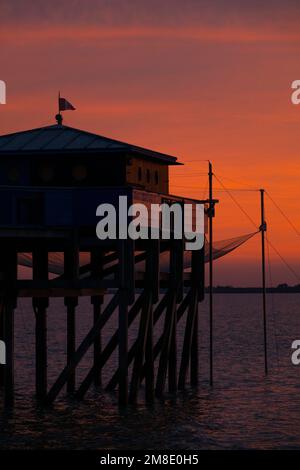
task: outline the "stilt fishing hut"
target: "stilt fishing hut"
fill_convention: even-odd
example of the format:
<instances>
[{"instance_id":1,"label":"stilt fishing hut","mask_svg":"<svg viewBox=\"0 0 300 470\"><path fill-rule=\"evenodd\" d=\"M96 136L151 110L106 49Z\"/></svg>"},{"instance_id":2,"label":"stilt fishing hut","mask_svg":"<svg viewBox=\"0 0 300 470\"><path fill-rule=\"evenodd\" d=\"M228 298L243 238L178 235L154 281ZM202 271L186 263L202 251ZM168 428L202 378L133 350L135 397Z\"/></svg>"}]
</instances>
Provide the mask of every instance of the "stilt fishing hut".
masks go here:
<instances>
[{"instance_id":1,"label":"stilt fishing hut","mask_svg":"<svg viewBox=\"0 0 300 470\"><path fill-rule=\"evenodd\" d=\"M6 406L12 404L14 395L14 313L19 297L31 297L35 317L36 381L36 396L44 403L52 403L65 386L68 392L82 399L92 384L105 386L110 390L118 388L119 404L136 403L140 387L143 383L147 403L162 396L166 388L171 392L185 388L187 381L196 386L198 379L198 303L204 299L204 248L189 253L190 269L185 271L185 244L183 239L116 239L98 240L95 230L97 223L96 208L102 203L117 204L119 196L126 196L130 202L157 203L203 203L169 195L169 166L180 164L174 157L66 126L59 119L56 125L0 136L0 190L1 198L0 221L0 284L1 306L0 337L6 348L6 364L0 366L0 381ZM67 313L67 362L50 388L47 382L47 358L51 351L47 347L47 311L52 297L63 297ZM81 344L76 348L76 317L81 314L78 308L78 296L90 296L93 307L94 322ZM76 367L91 346L94 352L89 372L80 384L76 379ZM118 364L108 384L102 384L101 370L117 348ZM101 342L101 330L114 313L118 316L116 331L107 340L105 348ZM183 347L179 359L177 344L177 322L186 315ZM132 346L128 348L128 330L138 316L140 321L138 333ZM32 279L22 279L18 274L18 263L32 267ZM163 324L158 334L154 341L154 327ZM89 252L88 260L81 254ZM157 322L164 315L164 323ZM164 268L168 258L168 269ZM109 301L104 300L109 293Z\"/></svg>"}]
</instances>

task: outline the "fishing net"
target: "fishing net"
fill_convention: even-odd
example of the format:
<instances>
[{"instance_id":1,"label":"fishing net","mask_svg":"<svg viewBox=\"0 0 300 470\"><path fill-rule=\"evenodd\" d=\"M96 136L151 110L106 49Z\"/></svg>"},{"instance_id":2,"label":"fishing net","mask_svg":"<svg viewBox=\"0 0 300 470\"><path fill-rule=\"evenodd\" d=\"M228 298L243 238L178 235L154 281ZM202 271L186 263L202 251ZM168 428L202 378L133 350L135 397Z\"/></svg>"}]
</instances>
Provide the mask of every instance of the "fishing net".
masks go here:
<instances>
[{"instance_id":1,"label":"fishing net","mask_svg":"<svg viewBox=\"0 0 300 470\"><path fill-rule=\"evenodd\" d=\"M224 256L236 249L242 245L258 233L258 231L244 235L224 240L213 242L213 258L214 260ZM206 239L205 248L205 262L209 262L209 243Z\"/></svg>"},{"instance_id":2,"label":"fishing net","mask_svg":"<svg viewBox=\"0 0 300 470\"><path fill-rule=\"evenodd\" d=\"M242 245L259 232L253 232L245 235L224 240L213 242L213 259L215 260L228 254ZM63 253L54 253L49 253L48 264L49 273L56 275L63 275L63 262L64 258ZM80 253L80 264L82 275L89 275L90 271L89 268L90 258L88 253ZM21 253L18 257L18 265L23 266L30 268L32 267L32 255L28 253ZM163 272L168 272L169 268L169 253L165 252L160 254L160 270ZM191 268L191 251L186 251L184 258L184 269L187 270ZM207 240L205 240L205 262L209 262L209 244ZM136 264L138 271L144 271L144 262L142 261ZM114 263L109 264L113 265Z\"/></svg>"}]
</instances>

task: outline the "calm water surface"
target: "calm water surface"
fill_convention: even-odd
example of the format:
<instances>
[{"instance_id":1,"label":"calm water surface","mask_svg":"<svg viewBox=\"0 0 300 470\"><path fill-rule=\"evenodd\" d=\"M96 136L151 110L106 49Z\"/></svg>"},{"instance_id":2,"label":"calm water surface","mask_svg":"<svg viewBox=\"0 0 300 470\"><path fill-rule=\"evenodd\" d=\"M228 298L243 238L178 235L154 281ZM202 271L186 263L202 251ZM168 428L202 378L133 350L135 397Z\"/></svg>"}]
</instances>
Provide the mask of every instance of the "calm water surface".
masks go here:
<instances>
[{"instance_id":1,"label":"calm water surface","mask_svg":"<svg viewBox=\"0 0 300 470\"><path fill-rule=\"evenodd\" d=\"M0 448L134 449L227 449L258 448L273 449L300 448L300 367L293 366L290 361L292 340L300 338L300 294L277 294L268 297L269 362L270 372L268 379L264 377L261 300L257 294L217 294L215 298L215 382L213 390L208 385L208 323L207 304L203 303L199 308L200 360L200 382L197 390L188 390L175 396L167 396L164 403L158 402L152 407L143 406L143 395L138 407L120 411L117 405L116 396L91 389L82 403L68 398L62 392L54 407L46 410L38 407L34 398L34 317L29 300L20 302L16 314L16 403L13 412L2 412L0 420ZM49 386L65 364L65 326L66 316L62 300L54 300L49 311ZM77 317L79 342L91 326L92 320L91 304L85 299L80 302ZM89 369L91 358L90 352L79 365L77 376L78 384ZM116 363L115 354L103 372L104 384L110 378ZM103 339L104 345L115 328L115 319L111 319L104 330ZM131 342L135 337L138 326L136 321L131 328ZM178 324L179 346L182 341L181 332L184 324Z\"/></svg>"}]
</instances>

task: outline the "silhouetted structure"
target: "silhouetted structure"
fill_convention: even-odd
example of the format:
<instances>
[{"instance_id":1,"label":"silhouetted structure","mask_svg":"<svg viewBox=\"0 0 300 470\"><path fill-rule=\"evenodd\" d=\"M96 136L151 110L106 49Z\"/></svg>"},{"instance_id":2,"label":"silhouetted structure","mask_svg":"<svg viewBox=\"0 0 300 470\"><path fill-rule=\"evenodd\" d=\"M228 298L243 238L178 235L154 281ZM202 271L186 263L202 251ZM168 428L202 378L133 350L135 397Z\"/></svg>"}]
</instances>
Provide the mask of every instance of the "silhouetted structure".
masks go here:
<instances>
[{"instance_id":1,"label":"silhouetted structure","mask_svg":"<svg viewBox=\"0 0 300 470\"><path fill-rule=\"evenodd\" d=\"M0 258L1 294L2 303L0 336L6 343L7 365L1 367L0 380L5 390L5 404L13 404L14 385L14 311L19 297L31 297L36 319L36 395L46 403L52 403L66 384L68 392L82 398L92 383L102 385L101 370L117 347L119 352L118 366L107 386L108 390L118 387L120 404L136 401L140 384L145 381L146 401L152 402L155 394L162 397L167 379L170 391L185 387L189 367L191 385L198 384L198 303L204 298L204 250L193 252L191 273L183 270L184 240L98 240L95 233L97 205L104 202L116 204L120 195L127 195L131 202L185 202L185 199L169 195L168 176L169 165L178 165L177 158L61 125L54 125L0 137L0 185L1 203L0 220L1 254ZM47 311L50 297L63 296L67 311L67 364L49 391L47 384ZM94 312L94 324L78 348L75 347L76 331L76 310L79 296L90 296ZM95 349L93 363L84 381L76 386L75 374L77 365L91 346ZM18 279L17 259L20 252L32 255L32 280ZM49 256L51 252L64 253L63 274L49 280ZM118 311L118 327L103 349L101 342L101 330L115 311ZM186 314L184 344L179 368L177 362L176 324ZM139 314L140 324L138 335L132 347L128 348L128 328ZM170 264L169 274L160 271L160 255L169 252ZM154 343L153 328L164 313L165 317L163 330L159 332L159 340ZM80 265L81 252L90 252L90 261ZM108 303L104 302L108 289L114 294ZM133 363L131 382L128 384L128 370ZM145 261L145 269L139 270L138 263Z\"/></svg>"}]
</instances>

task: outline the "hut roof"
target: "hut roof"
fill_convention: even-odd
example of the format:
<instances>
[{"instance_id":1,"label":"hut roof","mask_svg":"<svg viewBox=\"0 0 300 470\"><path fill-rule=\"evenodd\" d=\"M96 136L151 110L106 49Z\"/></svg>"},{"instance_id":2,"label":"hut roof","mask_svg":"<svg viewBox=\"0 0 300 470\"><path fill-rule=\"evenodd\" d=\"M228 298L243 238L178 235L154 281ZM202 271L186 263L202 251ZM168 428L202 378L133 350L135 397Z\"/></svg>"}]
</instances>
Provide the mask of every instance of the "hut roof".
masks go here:
<instances>
[{"instance_id":1,"label":"hut roof","mask_svg":"<svg viewBox=\"0 0 300 470\"><path fill-rule=\"evenodd\" d=\"M85 155L100 154L117 154L136 155L142 158L154 160L164 164L173 165L179 164L176 157L130 144L89 132L63 125L58 124L14 133L0 136L0 156L11 154L17 155L34 154L43 155L61 153L68 154L81 153Z\"/></svg>"}]
</instances>

